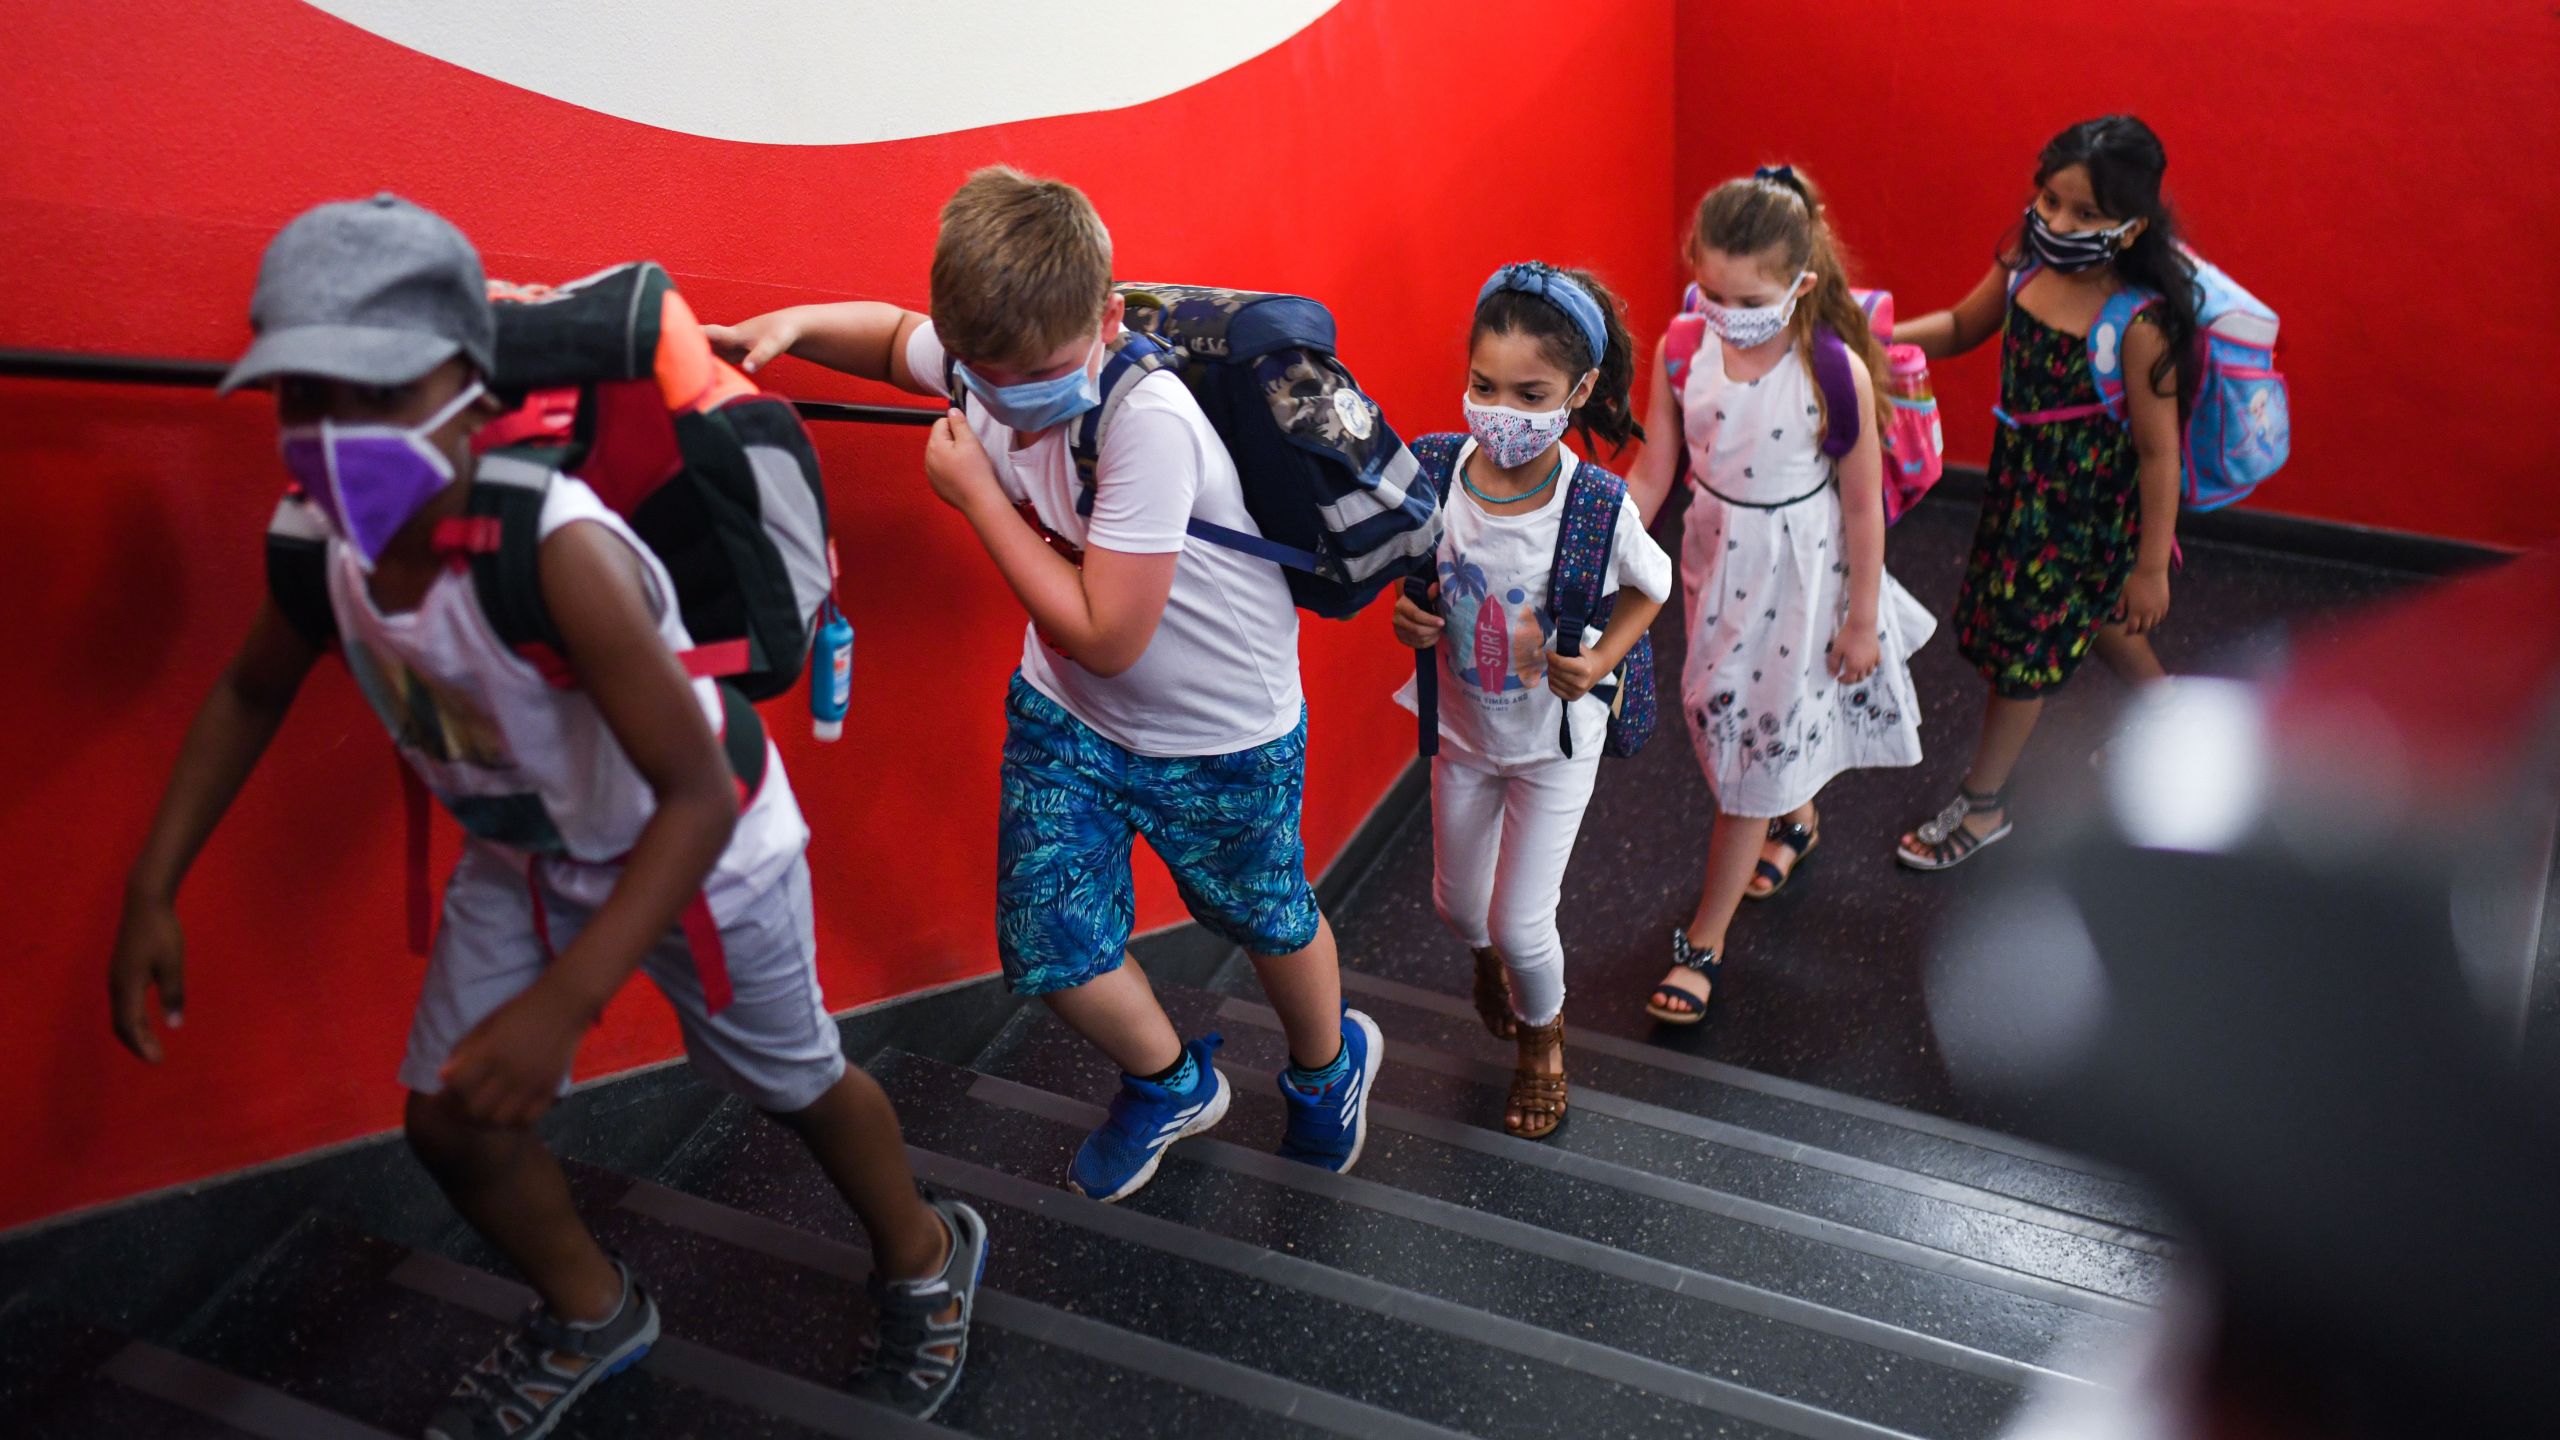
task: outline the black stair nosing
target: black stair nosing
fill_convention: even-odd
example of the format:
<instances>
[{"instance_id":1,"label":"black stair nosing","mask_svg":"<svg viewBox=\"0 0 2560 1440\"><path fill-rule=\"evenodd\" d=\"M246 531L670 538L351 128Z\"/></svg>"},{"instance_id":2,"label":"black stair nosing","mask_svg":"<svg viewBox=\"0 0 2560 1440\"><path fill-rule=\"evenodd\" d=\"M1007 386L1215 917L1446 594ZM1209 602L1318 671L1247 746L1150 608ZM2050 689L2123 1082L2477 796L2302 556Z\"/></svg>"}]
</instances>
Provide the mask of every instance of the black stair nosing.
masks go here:
<instances>
[{"instance_id":1,"label":"black stair nosing","mask_svg":"<svg viewBox=\"0 0 2560 1440\"><path fill-rule=\"evenodd\" d=\"M2155 1191L2132 1181L2087 1174L1842 1110L1670 1068L1624 1047L1660 1052L1675 1062L1689 1058L1653 1042L1599 1033L1593 1046L1580 1043L1595 1032L1577 1028L1568 1046L1578 1058L1576 1081L1704 1119L1929 1176L2175 1243L2183 1225ZM1407 1006L1391 996L1355 996L1394 1041L1403 1036L1448 1054L1514 1063L1511 1046L1491 1043L1471 1006L1446 995L1429 1007ZM1189 1017L1215 1024L1216 996ZM1262 997L1246 994L1233 996L1251 1004Z\"/></svg>"},{"instance_id":2,"label":"black stair nosing","mask_svg":"<svg viewBox=\"0 0 2560 1440\"><path fill-rule=\"evenodd\" d=\"M1118 1206L911 1145L909 1155L917 1175L931 1184L972 1195L1113 1240L1374 1314L1389 1320L1732 1419L1815 1440L1919 1440L1909 1433L1847 1416L1503 1316Z\"/></svg>"},{"instance_id":3,"label":"black stair nosing","mask_svg":"<svg viewBox=\"0 0 2560 1440\"><path fill-rule=\"evenodd\" d=\"M2152 1313L2151 1305L1798 1211L1478 1127L1423 1114L1374 1099L1367 1105L1370 1120L1407 1134L1761 1226L1866 1255L2113 1320L2138 1320Z\"/></svg>"},{"instance_id":4,"label":"black stair nosing","mask_svg":"<svg viewBox=\"0 0 2560 1440\"><path fill-rule=\"evenodd\" d=\"M1962 1182L1617 1095L1576 1084L1570 1100L1574 1106L1641 1126L1812 1168L2161 1259L2174 1258L2176 1242L2150 1232ZM1391 1060L1467 1082L1499 1088L1508 1085L1513 1072L1508 1068L1399 1040L1391 1046ZM1265 1006L1230 996L1220 1002L1219 1015L1277 1034L1282 1030L1278 1016Z\"/></svg>"},{"instance_id":5,"label":"black stair nosing","mask_svg":"<svg viewBox=\"0 0 2560 1440\"><path fill-rule=\"evenodd\" d=\"M1463 1434L1335 1395L1316 1387L1262 1372L997 1289L981 1286L975 1320L1026 1342L1254 1414L1291 1429L1359 1437L1378 1435L1400 1440L1467 1440ZM577 1178L588 1185L585 1201L859 1288L872 1266L867 1244L861 1239L838 1239L649 1180L592 1172ZM978 1383L994 1383L981 1368Z\"/></svg>"},{"instance_id":6,"label":"black stair nosing","mask_svg":"<svg viewBox=\"0 0 2560 1440\"><path fill-rule=\"evenodd\" d=\"M1425 1224L1584 1269L1981 1378L2025 1388L2047 1383L2076 1388L2092 1383L2066 1371L1982 1349L1825 1304L1385 1184L1297 1163L1209 1135L1186 1140L1174 1154L1188 1161ZM970 1097L1081 1128L1100 1122L1104 1108L995 1075L971 1073Z\"/></svg>"},{"instance_id":7,"label":"black stair nosing","mask_svg":"<svg viewBox=\"0 0 2560 1440\"><path fill-rule=\"evenodd\" d=\"M135 1339L101 1365L99 1374L125 1388L186 1409L259 1440L395 1440L391 1433L150 1342Z\"/></svg>"},{"instance_id":8,"label":"black stair nosing","mask_svg":"<svg viewBox=\"0 0 2560 1440\"><path fill-rule=\"evenodd\" d=\"M24 1440L94 1440L100 1436L184 1437L188 1440L245 1440L245 1432L185 1406L119 1384L101 1373L100 1366L129 1347L134 1337L21 1291L0 1299L0 1430Z\"/></svg>"},{"instance_id":9,"label":"black stair nosing","mask_svg":"<svg viewBox=\"0 0 2560 1440\"><path fill-rule=\"evenodd\" d=\"M1514 1166L1518 1154L1534 1159L1547 1143L1506 1140L1519 1149L1457 1147L1383 1128L1374 1163L1364 1158L1361 1173L1392 1185L1605 1243L1688 1257L1696 1269L1741 1278L1771 1290L1858 1309L1865 1293L1891 1297L1877 1313L1911 1328L2019 1359L2051 1362L2063 1370L2140 1320L2049 1301L2008 1287L1987 1286L1940 1266L1883 1262L1817 1235L1744 1223L1699 1226L1694 1195L1676 1192L1669 1197L1543 1166ZM1004 1057L1004 1075L1045 1088L1079 1094L1108 1092L1117 1071L1060 1025L1040 1040ZM1209 1029L1217 996L1174 992L1163 995L1169 1009L1188 1027ZM1230 1117L1276 1138L1281 1118L1277 1101L1255 1101L1250 1085L1239 1090L1241 1115Z\"/></svg>"},{"instance_id":10,"label":"black stair nosing","mask_svg":"<svg viewBox=\"0 0 2560 1440\"><path fill-rule=\"evenodd\" d=\"M1459 1432L1016 1295L982 1287L977 1299L977 1317L999 1328L1311 1427L1363 1440L1466 1440ZM863 1248L649 1182L638 1182L621 1202L621 1208L813 1271L859 1282L870 1272L871 1258Z\"/></svg>"},{"instance_id":11,"label":"black stair nosing","mask_svg":"<svg viewBox=\"0 0 2560 1440\"><path fill-rule=\"evenodd\" d=\"M450 1336L478 1336L445 1374L459 1373L503 1338L533 1300L532 1291L517 1286L502 1310L455 1304L445 1297L395 1279L402 1266L429 1255L439 1264L470 1268L460 1262L372 1233L335 1215L309 1211L289 1231L285 1241L349 1250L363 1255L362 1304L370 1317L413 1307L417 1318ZM709 1408L720 1429L761 1419L797 1437L821 1434L764 1404L752 1388L733 1396L680 1380L672 1367L643 1366L586 1396L563 1422L562 1434L622 1434L668 1405L686 1413ZM269 1387L311 1406L364 1416L366 1424L418 1423L445 1392L445 1383L434 1378L438 1367L389 1347L364 1351L363 1367L400 1377L401 1391L332 1397L319 1391L316 1373L302 1369L274 1379ZM226 1298L263 1283L258 1269L242 1272ZM279 1257L327 1256L328 1250L298 1252L279 1245L260 1269ZM188 1358L219 1367L222 1361L198 1348L208 1342L200 1336ZM244 1373L261 1374L262 1360L253 1354L232 1362ZM676 1414L671 1424L700 1426L707 1423L698 1412ZM859 1428L838 1433L861 1435L875 1432Z\"/></svg>"},{"instance_id":12,"label":"black stair nosing","mask_svg":"<svg viewBox=\"0 0 2560 1440\"><path fill-rule=\"evenodd\" d=\"M2138 1186L2136 1178L2094 1159L2017 1136L1781 1076L1711 1060L1587 1028L1575 1033L1574 1045L1619 1059L1843 1113L2113 1183ZM1370 995L1468 1022L1478 1019L1472 1004L1461 997L1345 968L1340 975L1345 993Z\"/></svg>"},{"instance_id":13,"label":"black stair nosing","mask_svg":"<svg viewBox=\"0 0 2560 1440\"><path fill-rule=\"evenodd\" d=\"M897 1437L901 1440L949 1440L961 1432L918 1420L868 1400L727 1353L686 1338L662 1333L649 1354L648 1367L669 1380L820 1433L859 1440L871 1436ZM392 1282L448 1304L506 1322L515 1321L535 1300L534 1292L519 1283L424 1251L411 1251L390 1274Z\"/></svg>"}]
</instances>

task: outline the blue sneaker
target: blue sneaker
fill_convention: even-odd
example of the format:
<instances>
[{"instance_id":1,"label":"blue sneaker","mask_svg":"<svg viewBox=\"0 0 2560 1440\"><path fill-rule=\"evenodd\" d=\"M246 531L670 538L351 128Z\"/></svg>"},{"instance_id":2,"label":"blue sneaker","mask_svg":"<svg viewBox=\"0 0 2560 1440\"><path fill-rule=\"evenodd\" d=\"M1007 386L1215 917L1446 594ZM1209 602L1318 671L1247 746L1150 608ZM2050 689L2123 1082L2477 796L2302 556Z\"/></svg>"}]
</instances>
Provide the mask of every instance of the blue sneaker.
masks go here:
<instances>
[{"instance_id":1,"label":"blue sneaker","mask_svg":"<svg viewBox=\"0 0 2560 1440\"><path fill-rule=\"evenodd\" d=\"M1151 1180L1167 1147L1177 1140L1209 1130L1223 1118L1230 1101L1230 1086L1212 1061L1223 1040L1215 1033L1185 1046L1199 1074L1189 1093L1179 1093L1125 1073L1106 1122L1088 1137L1071 1163L1068 1184L1076 1192L1104 1202L1115 1202L1139 1190Z\"/></svg>"},{"instance_id":2,"label":"blue sneaker","mask_svg":"<svg viewBox=\"0 0 2560 1440\"><path fill-rule=\"evenodd\" d=\"M1290 1083L1284 1071L1278 1084L1288 1109L1286 1132L1277 1153L1283 1157L1319 1166L1337 1173L1346 1173L1357 1163L1366 1139L1369 1092L1383 1054L1383 1037L1374 1021L1361 1011L1345 1008L1342 1029L1348 1072L1320 1093L1306 1094Z\"/></svg>"}]
</instances>

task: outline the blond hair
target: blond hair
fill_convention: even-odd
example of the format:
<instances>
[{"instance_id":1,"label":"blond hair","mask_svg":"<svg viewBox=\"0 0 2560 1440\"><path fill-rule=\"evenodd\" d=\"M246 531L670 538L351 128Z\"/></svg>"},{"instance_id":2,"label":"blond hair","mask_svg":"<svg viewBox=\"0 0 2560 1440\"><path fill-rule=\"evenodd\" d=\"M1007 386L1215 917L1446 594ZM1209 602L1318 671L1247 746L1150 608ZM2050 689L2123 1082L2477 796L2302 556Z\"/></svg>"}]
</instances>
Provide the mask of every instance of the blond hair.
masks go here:
<instances>
[{"instance_id":1,"label":"blond hair","mask_svg":"<svg viewBox=\"0 0 2560 1440\"><path fill-rule=\"evenodd\" d=\"M1084 194L1066 182L1031 177L1009 166L991 166L975 171L944 206L931 269L931 317L945 349L960 358L992 363L1024 363L1039 360L1094 328L1110 294L1111 244L1108 231Z\"/></svg>"},{"instance_id":2,"label":"blond hair","mask_svg":"<svg viewBox=\"0 0 2560 1440\"><path fill-rule=\"evenodd\" d=\"M1890 426L1891 412L1885 384L1886 357L1863 310L1852 294L1844 250L1833 231L1820 189L1805 172L1789 167L1767 167L1751 177L1728 180L1709 192L1699 203L1683 255L1693 269L1704 249L1753 260L1774 253L1781 274L1812 271L1815 284L1790 321L1801 362L1812 373L1815 327L1828 328L1866 364L1872 381L1879 436ZM1816 397L1828 426L1827 399L1816 386Z\"/></svg>"}]
</instances>

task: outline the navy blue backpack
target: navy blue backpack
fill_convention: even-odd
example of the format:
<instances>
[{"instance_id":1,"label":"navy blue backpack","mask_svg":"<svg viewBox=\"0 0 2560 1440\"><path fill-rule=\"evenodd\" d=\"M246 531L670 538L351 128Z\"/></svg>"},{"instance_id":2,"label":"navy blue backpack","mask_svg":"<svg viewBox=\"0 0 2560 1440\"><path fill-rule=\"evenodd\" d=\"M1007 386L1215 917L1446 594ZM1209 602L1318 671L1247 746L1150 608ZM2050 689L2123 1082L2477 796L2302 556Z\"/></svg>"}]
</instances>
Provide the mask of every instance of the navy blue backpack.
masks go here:
<instances>
[{"instance_id":1,"label":"navy blue backpack","mask_svg":"<svg viewBox=\"0 0 2560 1440\"><path fill-rule=\"evenodd\" d=\"M1579 655L1587 626L1606 630L1614 613L1615 593L1603 593L1612 568L1618 521L1627 492L1623 478L1589 461L1579 461L1570 482L1550 576L1549 595L1558 654ZM1654 733L1658 714L1650 634L1640 637L1614 672L1590 691L1610 708L1603 756L1623 758L1638 754ZM1469 436L1447 432L1420 437L1412 449L1437 498L1445 502ZM1438 753L1438 651L1417 650L1415 664L1419 754L1428 758ZM1429 609L1428 580L1417 576L1404 582L1407 594ZM1565 756L1574 755L1570 709L1560 721L1560 746Z\"/></svg>"},{"instance_id":2,"label":"navy blue backpack","mask_svg":"<svg viewBox=\"0 0 2560 1440\"><path fill-rule=\"evenodd\" d=\"M1134 384L1156 370L1172 369L1190 390L1238 468L1246 504L1259 535L1192 518L1187 529L1199 539L1282 565L1296 606L1325 618L1347 619L1407 576L1429 573L1441 532L1440 493L1423 478L1411 454L1335 354L1336 328L1328 309L1310 298L1193 286L1132 283L1119 286L1129 334L1116 343L1100 377L1102 403L1075 423L1069 438L1081 482L1077 511L1090 514L1103 434Z\"/></svg>"}]
</instances>

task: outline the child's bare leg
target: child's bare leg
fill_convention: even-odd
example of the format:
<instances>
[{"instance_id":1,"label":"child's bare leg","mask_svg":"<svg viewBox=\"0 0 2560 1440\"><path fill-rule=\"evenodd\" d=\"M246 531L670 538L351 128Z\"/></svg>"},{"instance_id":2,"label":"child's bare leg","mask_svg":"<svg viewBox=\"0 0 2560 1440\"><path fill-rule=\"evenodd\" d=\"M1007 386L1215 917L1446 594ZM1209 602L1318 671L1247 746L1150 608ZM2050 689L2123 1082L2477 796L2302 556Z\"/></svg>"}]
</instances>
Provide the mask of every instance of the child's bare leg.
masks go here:
<instances>
[{"instance_id":1,"label":"child's bare leg","mask_svg":"<svg viewBox=\"0 0 2560 1440\"><path fill-rule=\"evenodd\" d=\"M459 1213L524 1275L553 1314L571 1322L595 1322L611 1318L623 1301L622 1276L575 1211L563 1169L534 1130L490 1127L471 1120L449 1095L411 1092L404 1124L409 1144Z\"/></svg>"},{"instance_id":2,"label":"child's bare leg","mask_svg":"<svg viewBox=\"0 0 2560 1440\"><path fill-rule=\"evenodd\" d=\"M1690 945L1701 952L1724 949L1728 930L1754 872L1767 826L1766 818L1718 815L1713 824L1700 899L1685 932ZM1703 1000L1709 994L1707 977L1677 964L1671 968L1661 984Z\"/></svg>"},{"instance_id":3,"label":"child's bare leg","mask_svg":"<svg viewBox=\"0 0 2560 1440\"><path fill-rule=\"evenodd\" d=\"M1315 940L1303 949L1285 955L1252 957L1264 994L1282 1022L1293 1063L1304 1069L1322 1069L1341 1053L1343 1018L1338 949L1328 921L1320 918Z\"/></svg>"},{"instance_id":4,"label":"child's bare leg","mask_svg":"<svg viewBox=\"0 0 2560 1440\"><path fill-rule=\"evenodd\" d=\"M851 1068L814 1102L797 1112L768 1114L800 1137L860 1219L869 1236L880 1273L891 1279L921 1279L940 1273L948 1257L953 1237L919 1194L894 1109L876 1082L859 1068Z\"/></svg>"},{"instance_id":5,"label":"child's bare leg","mask_svg":"<svg viewBox=\"0 0 2560 1440\"><path fill-rule=\"evenodd\" d=\"M2098 656L2111 672L2129 686L2138 689L2167 678L2167 673L2147 636L2132 634L2119 623L2109 623L2098 630L2094 648Z\"/></svg>"},{"instance_id":6,"label":"child's bare leg","mask_svg":"<svg viewBox=\"0 0 2560 1440\"><path fill-rule=\"evenodd\" d=\"M1759 859L1779 872L1782 878L1777 884L1783 884L1803 855L1793 848L1764 833ZM1818 832L1818 811L1812 799L1777 819L1783 822ZM1755 874L1747 884L1746 894L1755 897L1765 897L1777 888L1759 876L1755 867Z\"/></svg>"},{"instance_id":7,"label":"child's bare leg","mask_svg":"<svg viewBox=\"0 0 2560 1440\"><path fill-rule=\"evenodd\" d=\"M1182 1043L1135 957L1125 955L1121 966L1071 989L1052 992L1041 997L1061 1020L1111 1058L1126 1073L1143 1076L1162 1073L1181 1061Z\"/></svg>"},{"instance_id":8,"label":"child's bare leg","mask_svg":"<svg viewBox=\"0 0 2560 1440\"><path fill-rule=\"evenodd\" d=\"M2010 698L1994 694L1989 698L1973 764L1962 785L1972 795L1985 796L2003 793L2041 715L2042 697ZM1979 838L1994 833L2005 821L2006 803L1973 809L1962 821L1962 828ZM1906 832L1899 841L1900 849L1915 857L1927 857L1933 849L1914 832Z\"/></svg>"}]
</instances>

